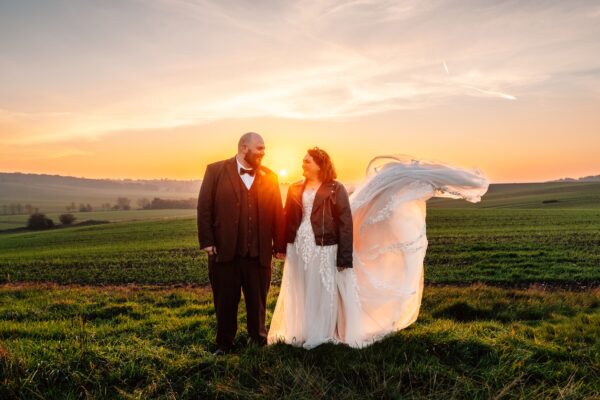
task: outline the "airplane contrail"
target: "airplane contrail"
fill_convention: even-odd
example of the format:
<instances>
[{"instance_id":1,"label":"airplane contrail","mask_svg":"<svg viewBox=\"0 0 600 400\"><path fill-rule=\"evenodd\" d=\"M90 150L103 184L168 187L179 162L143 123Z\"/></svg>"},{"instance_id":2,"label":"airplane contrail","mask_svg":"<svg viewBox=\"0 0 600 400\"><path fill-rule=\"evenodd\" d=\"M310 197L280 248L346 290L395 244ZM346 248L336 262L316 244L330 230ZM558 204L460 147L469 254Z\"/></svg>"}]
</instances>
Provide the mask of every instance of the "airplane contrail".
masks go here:
<instances>
[{"instance_id":1,"label":"airplane contrail","mask_svg":"<svg viewBox=\"0 0 600 400\"><path fill-rule=\"evenodd\" d=\"M473 86L467 85L463 85L463 87L475 90L481 93L494 97L498 97L503 98L509 100L515 100L518 99L514 96L506 93L488 90L481 89Z\"/></svg>"}]
</instances>

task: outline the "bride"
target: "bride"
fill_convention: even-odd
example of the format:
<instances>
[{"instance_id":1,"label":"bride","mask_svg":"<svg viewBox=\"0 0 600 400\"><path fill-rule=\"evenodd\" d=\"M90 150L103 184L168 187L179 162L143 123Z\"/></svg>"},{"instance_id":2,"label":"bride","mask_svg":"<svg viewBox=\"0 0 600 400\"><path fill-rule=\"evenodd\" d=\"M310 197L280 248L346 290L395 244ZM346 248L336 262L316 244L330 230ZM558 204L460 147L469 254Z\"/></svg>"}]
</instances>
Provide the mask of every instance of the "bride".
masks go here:
<instances>
[{"instance_id":1,"label":"bride","mask_svg":"<svg viewBox=\"0 0 600 400\"><path fill-rule=\"evenodd\" d=\"M348 198L346 190L335 178L335 170L328 154L319 148L309 150L303 161L304 181L290 186L286 201L286 231L287 249L280 292L273 315L268 336L268 343L284 342L309 349L326 342L341 343L358 348L367 346L387 335L411 325L418 317L423 289L423 263L427 246L425 219L426 215L426 201L432 197L445 197L478 202L488 189L488 181L480 172L456 168L440 164L420 161L404 156L382 156L374 158L368 165L366 179Z\"/></svg>"}]
</instances>

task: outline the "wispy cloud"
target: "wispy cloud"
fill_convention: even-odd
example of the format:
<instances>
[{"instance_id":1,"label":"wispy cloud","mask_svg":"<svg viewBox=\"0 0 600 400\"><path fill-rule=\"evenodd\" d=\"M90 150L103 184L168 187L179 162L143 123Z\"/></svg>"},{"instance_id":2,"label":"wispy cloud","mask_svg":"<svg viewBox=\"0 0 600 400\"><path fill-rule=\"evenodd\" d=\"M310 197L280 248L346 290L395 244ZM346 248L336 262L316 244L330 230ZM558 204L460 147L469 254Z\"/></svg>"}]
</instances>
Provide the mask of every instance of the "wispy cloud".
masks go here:
<instances>
[{"instance_id":1,"label":"wispy cloud","mask_svg":"<svg viewBox=\"0 0 600 400\"><path fill-rule=\"evenodd\" d=\"M479 88L471 86L465 85L464 87L467 89L472 90L484 96L491 97L496 97L509 100L514 100L518 99L516 97L506 93L499 92L488 90L486 90Z\"/></svg>"},{"instance_id":2,"label":"wispy cloud","mask_svg":"<svg viewBox=\"0 0 600 400\"><path fill-rule=\"evenodd\" d=\"M288 2L262 2L191 0L159 0L144 2L135 0L123 4L106 2L83 5L58 2L56 8L40 5L39 13L53 14L41 21L32 17L0 28L0 47L11 61L0 62L0 84L5 90L0 95L0 144L52 143L74 139L96 140L115 131L163 128L227 119L265 116L285 118L346 120L387 111L425 108L445 102L484 96L502 101L596 89L598 85L570 85L561 73L570 70L593 70L600 68L598 36L600 29L594 19L599 11L592 1L539 3L517 2L490 4L474 2L359 0L341 1L299 0ZM39 38L68 33L65 27L79 28L63 44L53 43L61 57L46 57L34 62ZM67 10L90 21L84 26L80 20L54 25L52 15L67 18ZM96 7L107 17L100 36ZM0 19L0 25L12 17L9 8ZM564 92L553 92L559 79ZM46 81L36 77L44 70ZM17 47L8 40L22 40ZM122 8L123 17L112 11ZM63 111L55 112L57 101Z\"/></svg>"}]
</instances>

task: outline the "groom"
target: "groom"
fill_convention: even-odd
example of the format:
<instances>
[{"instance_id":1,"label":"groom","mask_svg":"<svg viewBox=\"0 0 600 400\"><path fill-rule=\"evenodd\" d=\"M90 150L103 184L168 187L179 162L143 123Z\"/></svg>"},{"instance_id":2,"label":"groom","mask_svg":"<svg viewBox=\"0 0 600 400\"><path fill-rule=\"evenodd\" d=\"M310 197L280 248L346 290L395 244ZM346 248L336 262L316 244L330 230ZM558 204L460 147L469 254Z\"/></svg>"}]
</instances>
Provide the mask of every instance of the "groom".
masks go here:
<instances>
[{"instance_id":1,"label":"groom","mask_svg":"<svg viewBox=\"0 0 600 400\"><path fill-rule=\"evenodd\" d=\"M207 166L199 195L197 210L198 237L201 249L207 252L210 285L212 289L217 321L217 349L214 354L221 355L231 351L237 330L237 313L241 290L244 294L247 313L247 328L250 340L260 346L266 344L267 332L265 325L266 301L271 279L271 262L273 253L279 258L283 257L285 242L283 235L283 208L277 176L269 169L260 165L265 153L264 139L258 133L248 132L239 139L237 156L229 159L213 163Z\"/></svg>"}]
</instances>

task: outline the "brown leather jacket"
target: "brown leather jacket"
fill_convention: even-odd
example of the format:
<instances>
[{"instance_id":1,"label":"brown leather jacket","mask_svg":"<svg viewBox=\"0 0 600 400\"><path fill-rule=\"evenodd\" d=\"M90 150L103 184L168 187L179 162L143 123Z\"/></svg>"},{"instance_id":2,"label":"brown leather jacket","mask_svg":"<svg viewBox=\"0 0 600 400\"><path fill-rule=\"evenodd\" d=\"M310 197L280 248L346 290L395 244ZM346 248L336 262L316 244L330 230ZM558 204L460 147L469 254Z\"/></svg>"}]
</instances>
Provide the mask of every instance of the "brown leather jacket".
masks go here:
<instances>
[{"instance_id":1,"label":"brown leather jacket","mask_svg":"<svg viewBox=\"0 0 600 400\"><path fill-rule=\"evenodd\" d=\"M339 182L334 180L321 185L316 194L310 220L315 237L316 244L321 246L338 244L337 256L337 266L351 268L353 264L353 223L348 194L344 186ZM284 210L285 218L285 237L287 243L293 243L302 220L303 211L302 196L305 186L305 181L300 181L289 187Z\"/></svg>"}]
</instances>

